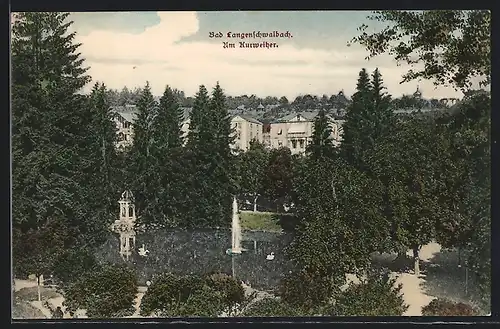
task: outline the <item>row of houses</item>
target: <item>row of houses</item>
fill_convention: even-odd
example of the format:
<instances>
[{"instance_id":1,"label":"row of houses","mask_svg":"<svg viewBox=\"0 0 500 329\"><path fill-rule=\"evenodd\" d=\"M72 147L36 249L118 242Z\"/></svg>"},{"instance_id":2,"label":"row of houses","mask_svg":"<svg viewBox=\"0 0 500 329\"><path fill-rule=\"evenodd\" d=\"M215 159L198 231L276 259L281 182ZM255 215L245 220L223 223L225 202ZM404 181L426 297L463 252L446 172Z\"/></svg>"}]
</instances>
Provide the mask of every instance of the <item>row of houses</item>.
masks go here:
<instances>
[{"instance_id":1,"label":"row of houses","mask_svg":"<svg viewBox=\"0 0 500 329\"><path fill-rule=\"evenodd\" d=\"M236 114L231 116L231 124L234 130L235 138L232 148L235 150L248 150L251 141L255 140L270 148L288 147L293 154L299 154L304 152L307 145L311 143L314 120L320 111L309 111L291 114L271 122L265 124L250 116L243 114ZM133 124L136 119L136 110L135 106L128 105L128 106L113 107L115 125L116 123L118 129L117 133L118 137L117 148L123 148L132 144L133 138ZM331 138L336 147L340 144L342 137L342 126L345 121L326 115L330 122L331 132ZM190 121L189 116L192 108L182 108L183 112L182 130L185 137L188 133Z\"/></svg>"}]
</instances>

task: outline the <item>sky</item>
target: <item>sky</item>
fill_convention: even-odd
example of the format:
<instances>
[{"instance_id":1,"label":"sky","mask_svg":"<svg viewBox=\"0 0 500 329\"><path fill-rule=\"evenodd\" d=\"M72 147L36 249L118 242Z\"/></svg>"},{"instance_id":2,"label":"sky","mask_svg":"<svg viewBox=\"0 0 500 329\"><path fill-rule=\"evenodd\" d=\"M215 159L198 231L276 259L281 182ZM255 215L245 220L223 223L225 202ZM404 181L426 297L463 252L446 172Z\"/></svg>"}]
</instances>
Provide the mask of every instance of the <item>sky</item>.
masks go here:
<instances>
[{"instance_id":1,"label":"sky","mask_svg":"<svg viewBox=\"0 0 500 329\"><path fill-rule=\"evenodd\" d=\"M336 94L342 90L349 96L354 92L359 71L364 68L371 72L378 67L382 75L388 92L395 97L413 93L418 85L425 98L461 97L461 93L446 87L436 88L431 81L418 81L400 84L401 76L409 69L404 64L399 66L389 55L383 55L370 60L365 59L369 53L357 43L348 47L348 42L359 33L356 29L364 23L369 25L369 32L382 28L382 24L366 19L371 13L366 11L252 12L235 12L100 12L72 13L70 17L74 22L71 28L76 32L76 41L82 43L80 50L94 82L87 86L88 91L97 80L114 89L141 87L148 81L155 95L161 95L166 85L182 90L189 96L194 95L202 83L210 90L218 80L227 95L285 96L292 100L298 95L310 94L319 96ZM241 39L227 38L227 32L254 32L252 31L290 33L288 38ZM276 43L278 48L239 48L239 41ZM223 38L209 38L210 32L222 32ZM235 48L223 48L223 42L235 42Z\"/></svg>"}]
</instances>

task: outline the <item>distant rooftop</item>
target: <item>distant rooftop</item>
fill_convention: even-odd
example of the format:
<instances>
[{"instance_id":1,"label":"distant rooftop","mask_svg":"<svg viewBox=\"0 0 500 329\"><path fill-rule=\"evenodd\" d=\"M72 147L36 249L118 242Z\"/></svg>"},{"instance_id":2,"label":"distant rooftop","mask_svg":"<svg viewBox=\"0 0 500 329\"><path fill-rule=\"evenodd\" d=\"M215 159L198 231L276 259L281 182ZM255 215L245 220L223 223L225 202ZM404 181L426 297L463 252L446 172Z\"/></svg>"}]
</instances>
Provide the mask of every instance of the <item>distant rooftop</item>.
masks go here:
<instances>
[{"instance_id":1,"label":"distant rooftop","mask_svg":"<svg viewBox=\"0 0 500 329\"><path fill-rule=\"evenodd\" d=\"M254 118L253 117L246 114L237 114L233 116L233 118L237 116L242 117L240 118L246 119L244 120L254 123L261 124L263 123L258 120Z\"/></svg>"}]
</instances>

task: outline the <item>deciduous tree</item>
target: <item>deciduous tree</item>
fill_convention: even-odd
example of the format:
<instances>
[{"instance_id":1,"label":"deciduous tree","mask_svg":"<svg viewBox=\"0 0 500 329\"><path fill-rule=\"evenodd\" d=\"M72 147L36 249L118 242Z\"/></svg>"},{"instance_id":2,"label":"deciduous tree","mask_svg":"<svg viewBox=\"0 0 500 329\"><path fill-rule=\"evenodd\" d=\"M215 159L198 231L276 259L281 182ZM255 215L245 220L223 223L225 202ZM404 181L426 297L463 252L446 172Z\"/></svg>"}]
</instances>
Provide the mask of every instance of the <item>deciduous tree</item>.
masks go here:
<instances>
[{"instance_id":1,"label":"deciduous tree","mask_svg":"<svg viewBox=\"0 0 500 329\"><path fill-rule=\"evenodd\" d=\"M362 45L369 51L368 59L386 52L399 62L404 62L413 66L420 65L417 70L411 69L403 76L402 82L423 78L433 80L436 85L448 84L461 89L468 89L473 83L475 78L479 78L483 84L489 84L491 73L491 13L487 10L441 10L407 11L395 10L391 11L376 11L370 19L388 24L380 31L371 33L367 32L369 25L363 24L360 28L361 34L352 40Z\"/></svg>"}]
</instances>

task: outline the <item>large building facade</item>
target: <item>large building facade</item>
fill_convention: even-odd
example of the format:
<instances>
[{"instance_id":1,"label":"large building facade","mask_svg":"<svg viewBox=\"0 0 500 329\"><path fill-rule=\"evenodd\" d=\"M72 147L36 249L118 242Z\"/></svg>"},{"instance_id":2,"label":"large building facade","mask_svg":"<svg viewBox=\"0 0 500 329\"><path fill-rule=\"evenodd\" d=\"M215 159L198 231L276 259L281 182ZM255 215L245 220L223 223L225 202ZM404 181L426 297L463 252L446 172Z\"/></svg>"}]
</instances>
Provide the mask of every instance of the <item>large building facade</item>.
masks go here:
<instances>
[{"instance_id":1,"label":"large building facade","mask_svg":"<svg viewBox=\"0 0 500 329\"><path fill-rule=\"evenodd\" d=\"M133 123L136 119L136 110L135 106L131 105L125 106L118 106L113 108L113 119L117 128L117 145L116 145L118 149L123 149L132 145L134 133L133 132Z\"/></svg>"},{"instance_id":2,"label":"large building facade","mask_svg":"<svg viewBox=\"0 0 500 329\"><path fill-rule=\"evenodd\" d=\"M247 115L239 114L232 116L231 121L231 127L233 131L234 142L230 147L235 151L245 151L249 149L251 141L255 140L270 148L288 147L294 155L304 153L307 146L312 140L314 125L314 120L319 112L301 112L299 113L291 114L273 122L264 125L263 123ZM117 147L123 149L133 144L133 124L137 117L135 106L114 107L114 120L118 130L117 132L118 136ZM342 126L345 121L327 115L332 133L331 138L335 146L340 145L342 138ZM186 143L189 129L191 108L181 108L183 112L183 119L181 123L181 129Z\"/></svg>"},{"instance_id":3,"label":"large building facade","mask_svg":"<svg viewBox=\"0 0 500 329\"><path fill-rule=\"evenodd\" d=\"M263 123L251 117L243 115L235 115L231 120L231 124L233 131L234 142L232 146L233 150L239 150L244 151L248 150L250 146L250 142L254 140L263 143Z\"/></svg>"},{"instance_id":4,"label":"large building facade","mask_svg":"<svg viewBox=\"0 0 500 329\"><path fill-rule=\"evenodd\" d=\"M270 124L263 137L264 143L267 147L272 148L288 147L291 150L292 154L300 154L304 152L308 144L312 143L312 138L314 127L314 120L318 114L318 112L300 112L302 113L290 114ZM331 116L327 115L330 124L331 132L331 138L335 146L340 145L342 138L342 126L344 122L343 120L336 119Z\"/></svg>"}]
</instances>

